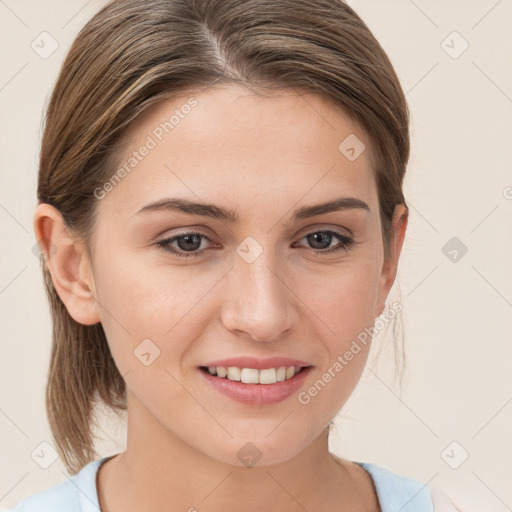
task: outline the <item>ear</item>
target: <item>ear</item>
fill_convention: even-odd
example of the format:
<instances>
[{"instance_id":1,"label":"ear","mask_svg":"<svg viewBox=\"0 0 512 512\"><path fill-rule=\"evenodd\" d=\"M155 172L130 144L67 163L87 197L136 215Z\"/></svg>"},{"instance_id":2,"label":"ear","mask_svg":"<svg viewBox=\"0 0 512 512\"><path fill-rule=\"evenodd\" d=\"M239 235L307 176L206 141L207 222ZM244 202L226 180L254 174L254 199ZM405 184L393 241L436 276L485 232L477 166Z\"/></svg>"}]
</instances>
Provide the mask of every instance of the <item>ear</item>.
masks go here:
<instances>
[{"instance_id":1,"label":"ear","mask_svg":"<svg viewBox=\"0 0 512 512\"><path fill-rule=\"evenodd\" d=\"M386 299L395 280L397 271L398 263L404 241L408 218L408 208L403 204L398 204L395 208L392 225L392 230L394 237L391 241L390 248L390 254L387 261L384 262L379 285L378 297L375 314L375 318L380 315L384 311Z\"/></svg>"},{"instance_id":2,"label":"ear","mask_svg":"<svg viewBox=\"0 0 512 512\"><path fill-rule=\"evenodd\" d=\"M60 212L54 207L46 203L40 203L36 209L33 224L37 242L41 251L44 255L46 264L50 272L56 291L73 319L80 324L93 325L100 322L98 303L95 298L92 268L83 244L71 237L67 230Z\"/></svg>"}]
</instances>

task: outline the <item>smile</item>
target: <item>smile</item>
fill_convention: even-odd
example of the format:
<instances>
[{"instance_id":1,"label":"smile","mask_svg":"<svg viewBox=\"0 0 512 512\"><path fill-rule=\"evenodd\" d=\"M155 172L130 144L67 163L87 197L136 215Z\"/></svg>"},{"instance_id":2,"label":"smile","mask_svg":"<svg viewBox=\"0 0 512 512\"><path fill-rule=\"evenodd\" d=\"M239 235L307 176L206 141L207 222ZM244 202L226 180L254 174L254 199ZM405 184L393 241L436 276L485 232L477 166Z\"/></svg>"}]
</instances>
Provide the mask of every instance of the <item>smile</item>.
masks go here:
<instances>
[{"instance_id":1,"label":"smile","mask_svg":"<svg viewBox=\"0 0 512 512\"><path fill-rule=\"evenodd\" d=\"M246 384L260 384L267 385L292 379L295 375L304 370L303 367L287 366L282 366L275 368L261 369L232 367L214 366L212 367L200 367L203 371L207 371L211 375Z\"/></svg>"},{"instance_id":2,"label":"smile","mask_svg":"<svg viewBox=\"0 0 512 512\"><path fill-rule=\"evenodd\" d=\"M207 386L217 394L223 395L230 399L243 404L254 406L263 406L275 404L290 398L297 393L303 385L308 374L313 370L313 366L298 367L292 366L280 366L272 368L256 369L248 367L216 366L199 366L198 373L206 382Z\"/></svg>"}]
</instances>

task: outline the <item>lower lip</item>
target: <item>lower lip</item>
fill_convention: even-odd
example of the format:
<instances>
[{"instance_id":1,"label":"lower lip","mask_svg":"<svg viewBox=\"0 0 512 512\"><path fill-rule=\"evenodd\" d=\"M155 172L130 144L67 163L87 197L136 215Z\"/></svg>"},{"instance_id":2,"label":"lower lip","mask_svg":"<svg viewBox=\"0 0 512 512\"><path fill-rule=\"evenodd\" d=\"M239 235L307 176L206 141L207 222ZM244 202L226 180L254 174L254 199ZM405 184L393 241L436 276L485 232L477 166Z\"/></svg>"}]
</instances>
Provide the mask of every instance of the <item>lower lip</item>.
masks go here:
<instances>
[{"instance_id":1,"label":"lower lip","mask_svg":"<svg viewBox=\"0 0 512 512\"><path fill-rule=\"evenodd\" d=\"M253 405L265 405L278 403L288 398L300 388L312 367L305 368L288 380L277 382L273 384L247 384L237 381L232 381L226 378L220 378L198 368L198 370L213 388L234 400L241 403Z\"/></svg>"}]
</instances>

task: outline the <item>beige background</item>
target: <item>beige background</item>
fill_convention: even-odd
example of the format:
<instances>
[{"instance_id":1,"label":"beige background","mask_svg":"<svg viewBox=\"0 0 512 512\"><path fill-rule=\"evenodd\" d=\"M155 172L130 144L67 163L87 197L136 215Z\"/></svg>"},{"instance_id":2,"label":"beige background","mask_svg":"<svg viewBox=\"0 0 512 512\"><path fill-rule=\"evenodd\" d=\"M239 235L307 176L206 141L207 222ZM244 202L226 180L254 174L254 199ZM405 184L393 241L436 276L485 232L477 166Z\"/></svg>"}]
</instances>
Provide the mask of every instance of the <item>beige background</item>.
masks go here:
<instances>
[{"instance_id":1,"label":"beige background","mask_svg":"<svg viewBox=\"0 0 512 512\"><path fill-rule=\"evenodd\" d=\"M401 299L406 336L407 372L402 394L392 379L390 354L383 350L377 368L367 371L337 421L337 428L331 433L332 451L351 460L369 461L443 490L471 510L512 510L511 462L512 390L512 150L512 2L508 0L391 0L353 0L349 2L367 23L390 56L405 90L412 114L412 155L406 182L406 197L412 210L399 273ZM44 470L33 453L45 453L46 461L51 463L51 440L44 408L44 386L50 349L51 324L38 261L32 250L36 242L31 225L36 202L37 162L43 109L64 57L76 33L105 2L100 0L33 1L0 0L0 131L0 224L2 244L0 279L1 350L0 439L0 509L10 507L29 494L42 490L68 478L59 459ZM123 450L125 430L107 419L98 448L101 457ZM58 49L45 60L31 48L31 43L45 30L58 42ZM455 236L468 252L454 262L445 245ZM456 469L449 467L459 465L466 452L470 456ZM460 55L466 41L470 46Z\"/></svg>"}]
</instances>

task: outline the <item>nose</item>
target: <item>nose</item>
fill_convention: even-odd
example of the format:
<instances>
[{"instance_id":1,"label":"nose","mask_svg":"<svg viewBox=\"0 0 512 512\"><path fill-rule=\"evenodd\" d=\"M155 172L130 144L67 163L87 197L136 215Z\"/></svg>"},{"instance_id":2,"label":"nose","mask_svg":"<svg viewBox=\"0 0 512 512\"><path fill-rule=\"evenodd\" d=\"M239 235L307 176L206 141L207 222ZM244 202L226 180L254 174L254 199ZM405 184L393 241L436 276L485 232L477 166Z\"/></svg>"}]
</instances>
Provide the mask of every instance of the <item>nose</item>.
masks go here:
<instances>
[{"instance_id":1,"label":"nose","mask_svg":"<svg viewBox=\"0 0 512 512\"><path fill-rule=\"evenodd\" d=\"M293 291L293 285L290 281L289 273L284 272L271 263L270 258L264 258L265 251L254 262L248 263L241 259L236 262L234 268L226 275L225 293L221 317L224 327L238 336L243 336L255 341L273 341L283 338L288 330L292 330L297 324L300 318L296 305L299 301Z\"/></svg>"}]
</instances>

